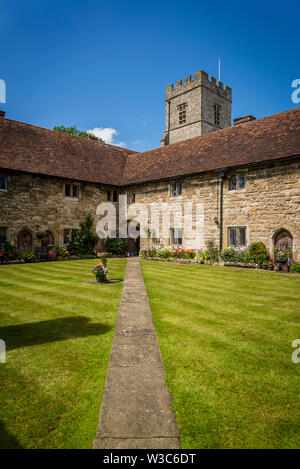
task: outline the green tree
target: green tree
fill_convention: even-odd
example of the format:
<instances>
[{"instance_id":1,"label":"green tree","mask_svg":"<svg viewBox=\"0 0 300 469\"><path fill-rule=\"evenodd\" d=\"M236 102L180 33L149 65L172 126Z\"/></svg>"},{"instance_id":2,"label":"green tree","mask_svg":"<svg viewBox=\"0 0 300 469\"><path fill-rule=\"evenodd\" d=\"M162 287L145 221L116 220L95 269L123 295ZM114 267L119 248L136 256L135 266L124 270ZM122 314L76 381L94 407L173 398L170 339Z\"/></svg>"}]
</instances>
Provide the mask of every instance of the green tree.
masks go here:
<instances>
[{"instance_id":1,"label":"green tree","mask_svg":"<svg viewBox=\"0 0 300 469\"><path fill-rule=\"evenodd\" d=\"M89 138L96 141L103 143L105 143L103 139L97 137L93 134L89 132L77 130L76 126L66 127L62 125L61 126L57 126L53 127L53 130L57 131L71 135L77 136L85 138Z\"/></svg>"},{"instance_id":2,"label":"green tree","mask_svg":"<svg viewBox=\"0 0 300 469\"><path fill-rule=\"evenodd\" d=\"M79 251L80 254L92 254L96 245L98 241L98 237L92 233L91 229L93 223L93 219L89 214L85 220L86 221L80 224L80 229L73 237L71 243L67 247L69 252L75 251Z\"/></svg>"}]
</instances>

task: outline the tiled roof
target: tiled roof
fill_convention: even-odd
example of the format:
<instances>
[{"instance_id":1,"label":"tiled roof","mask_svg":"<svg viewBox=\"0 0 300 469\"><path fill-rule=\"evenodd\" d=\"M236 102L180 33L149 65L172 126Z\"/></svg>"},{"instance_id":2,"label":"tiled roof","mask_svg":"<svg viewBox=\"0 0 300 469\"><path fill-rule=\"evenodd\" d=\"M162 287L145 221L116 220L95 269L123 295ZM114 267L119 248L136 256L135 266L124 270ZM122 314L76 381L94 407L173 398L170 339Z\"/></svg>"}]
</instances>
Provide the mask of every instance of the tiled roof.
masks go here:
<instances>
[{"instance_id":1,"label":"tiled roof","mask_svg":"<svg viewBox=\"0 0 300 469\"><path fill-rule=\"evenodd\" d=\"M134 152L117 147L97 142L87 138L77 137L7 119L0 118L0 167L28 172L92 182L114 185L120 185L126 161L127 155Z\"/></svg>"},{"instance_id":2,"label":"tiled roof","mask_svg":"<svg viewBox=\"0 0 300 469\"><path fill-rule=\"evenodd\" d=\"M297 155L300 155L300 107L291 110L210 133L204 136L194 138L146 152L128 156L123 177L123 185L126 185L176 177L232 167L279 159Z\"/></svg>"},{"instance_id":3,"label":"tiled roof","mask_svg":"<svg viewBox=\"0 0 300 469\"><path fill-rule=\"evenodd\" d=\"M187 175L291 157L300 154L300 107L285 112L224 129L178 143L141 153L137 153L110 145L99 143L88 139L72 136L6 119L0 118L0 167L9 169L110 185L123 186L179 177Z\"/></svg>"}]
</instances>

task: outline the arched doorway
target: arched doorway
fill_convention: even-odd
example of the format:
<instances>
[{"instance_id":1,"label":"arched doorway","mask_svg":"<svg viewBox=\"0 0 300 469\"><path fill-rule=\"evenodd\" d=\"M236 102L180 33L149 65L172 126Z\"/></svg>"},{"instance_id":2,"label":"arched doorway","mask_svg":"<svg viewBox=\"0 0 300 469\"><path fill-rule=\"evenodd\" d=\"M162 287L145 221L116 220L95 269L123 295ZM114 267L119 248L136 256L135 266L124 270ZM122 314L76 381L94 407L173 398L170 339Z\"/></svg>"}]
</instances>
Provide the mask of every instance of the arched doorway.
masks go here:
<instances>
[{"instance_id":1,"label":"arched doorway","mask_svg":"<svg viewBox=\"0 0 300 469\"><path fill-rule=\"evenodd\" d=\"M45 234L44 238L41 241L41 245L40 252L41 256L47 256L50 251L54 248L54 237L51 231L46 231Z\"/></svg>"},{"instance_id":2,"label":"arched doorway","mask_svg":"<svg viewBox=\"0 0 300 469\"><path fill-rule=\"evenodd\" d=\"M18 234L17 239L17 248L22 252L28 251L32 251L33 249L33 239L32 235L30 231L26 229L24 229Z\"/></svg>"},{"instance_id":3,"label":"arched doorway","mask_svg":"<svg viewBox=\"0 0 300 469\"><path fill-rule=\"evenodd\" d=\"M280 250L279 251L283 252L287 249L293 249L293 237L289 231L285 229L281 229L275 234L274 239L274 248L278 248ZM288 257L288 263L290 266L293 262L293 256L291 252Z\"/></svg>"},{"instance_id":4,"label":"arched doorway","mask_svg":"<svg viewBox=\"0 0 300 469\"><path fill-rule=\"evenodd\" d=\"M127 222L129 226L130 222L133 225L130 225L136 228L132 231L136 231L138 233L139 233L137 237L131 237L129 233L129 228L128 231L128 237L126 241L126 247L127 253L131 256L138 256L139 254L140 248L140 224L134 220L130 220Z\"/></svg>"}]
</instances>

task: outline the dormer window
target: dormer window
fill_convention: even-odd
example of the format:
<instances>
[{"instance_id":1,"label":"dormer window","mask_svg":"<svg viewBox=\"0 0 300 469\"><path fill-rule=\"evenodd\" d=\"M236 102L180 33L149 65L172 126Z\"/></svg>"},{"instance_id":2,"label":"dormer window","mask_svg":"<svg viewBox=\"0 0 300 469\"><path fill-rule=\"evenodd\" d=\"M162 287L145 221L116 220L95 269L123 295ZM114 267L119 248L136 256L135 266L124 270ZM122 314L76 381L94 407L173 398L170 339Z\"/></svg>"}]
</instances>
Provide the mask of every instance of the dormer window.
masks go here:
<instances>
[{"instance_id":1,"label":"dormer window","mask_svg":"<svg viewBox=\"0 0 300 469\"><path fill-rule=\"evenodd\" d=\"M177 197L182 195L182 183L176 182L173 183L172 182L170 187L171 197Z\"/></svg>"},{"instance_id":2,"label":"dormer window","mask_svg":"<svg viewBox=\"0 0 300 469\"><path fill-rule=\"evenodd\" d=\"M229 184L229 190L245 189L246 179L246 178L245 174L241 173L240 174L234 175L230 177Z\"/></svg>"},{"instance_id":3,"label":"dormer window","mask_svg":"<svg viewBox=\"0 0 300 469\"><path fill-rule=\"evenodd\" d=\"M129 196L129 204L134 204L135 202L135 193L131 192Z\"/></svg>"},{"instance_id":4,"label":"dormer window","mask_svg":"<svg viewBox=\"0 0 300 469\"><path fill-rule=\"evenodd\" d=\"M186 123L186 114L187 104L185 103L178 105L177 109L178 109L179 126L185 123Z\"/></svg>"},{"instance_id":5,"label":"dormer window","mask_svg":"<svg viewBox=\"0 0 300 469\"><path fill-rule=\"evenodd\" d=\"M4 175L0 175L0 190L7 190L7 177Z\"/></svg>"},{"instance_id":6,"label":"dormer window","mask_svg":"<svg viewBox=\"0 0 300 469\"><path fill-rule=\"evenodd\" d=\"M218 104L214 104L214 124L216 125L220 125L220 112L221 106Z\"/></svg>"},{"instance_id":7,"label":"dormer window","mask_svg":"<svg viewBox=\"0 0 300 469\"><path fill-rule=\"evenodd\" d=\"M79 198L79 185L77 184L66 183L65 186L65 197L78 198Z\"/></svg>"},{"instance_id":8,"label":"dormer window","mask_svg":"<svg viewBox=\"0 0 300 469\"><path fill-rule=\"evenodd\" d=\"M107 201L118 202L118 191L114 190L108 190L107 193Z\"/></svg>"}]
</instances>

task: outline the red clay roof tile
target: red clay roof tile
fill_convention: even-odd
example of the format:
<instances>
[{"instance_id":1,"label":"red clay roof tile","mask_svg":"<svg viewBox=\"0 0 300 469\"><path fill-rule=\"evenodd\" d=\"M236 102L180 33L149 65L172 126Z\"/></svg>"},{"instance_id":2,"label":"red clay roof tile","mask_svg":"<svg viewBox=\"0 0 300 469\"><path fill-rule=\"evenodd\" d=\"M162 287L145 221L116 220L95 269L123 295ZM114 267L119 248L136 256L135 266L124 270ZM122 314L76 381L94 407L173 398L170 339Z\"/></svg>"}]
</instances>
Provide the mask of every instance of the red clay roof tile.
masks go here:
<instances>
[{"instance_id":1,"label":"red clay roof tile","mask_svg":"<svg viewBox=\"0 0 300 469\"><path fill-rule=\"evenodd\" d=\"M128 156L122 181L124 185L140 183L162 179L172 178L231 167L278 159L296 155L300 155L300 107L291 110L267 117L224 129L199 137L194 138L146 152Z\"/></svg>"},{"instance_id":2,"label":"red clay roof tile","mask_svg":"<svg viewBox=\"0 0 300 469\"><path fill-rule=\"evenodd\" d=\"M285 112L224 129L178 143L141 153L133 153L132 151L82 138L64 134L6 119L0 118L0 167L15 170L117 186L123 186L190 175L198 173L268 161L300 155L300 107Z\"/></svg>"}]
</instances>

